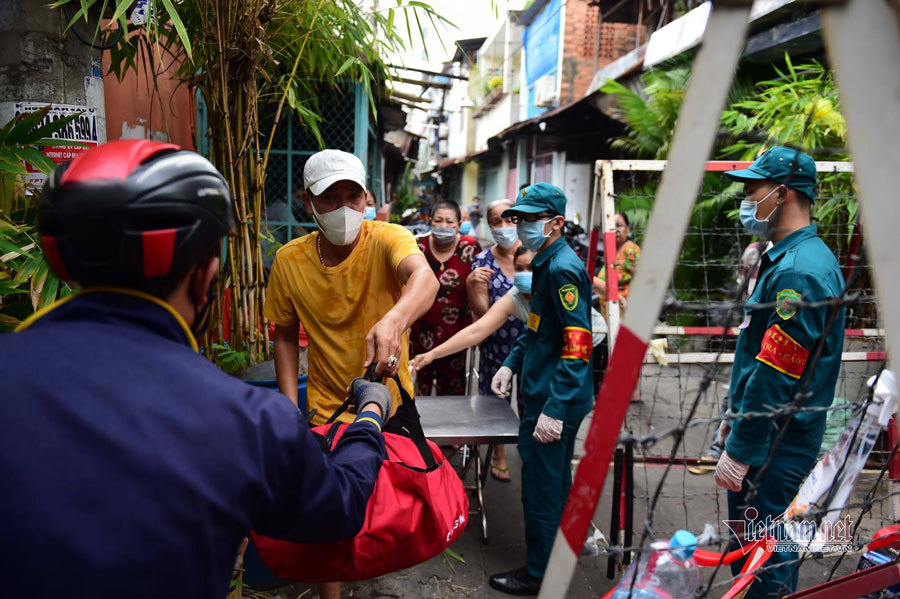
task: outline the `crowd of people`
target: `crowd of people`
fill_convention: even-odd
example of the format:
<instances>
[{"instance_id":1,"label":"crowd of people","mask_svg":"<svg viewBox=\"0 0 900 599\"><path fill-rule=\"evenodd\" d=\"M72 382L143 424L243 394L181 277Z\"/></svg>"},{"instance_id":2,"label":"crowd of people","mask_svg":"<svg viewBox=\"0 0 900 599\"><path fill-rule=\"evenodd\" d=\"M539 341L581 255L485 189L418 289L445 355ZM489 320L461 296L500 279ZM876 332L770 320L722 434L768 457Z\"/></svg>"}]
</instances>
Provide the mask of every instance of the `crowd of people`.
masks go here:
<instances>
[{"instance_id":1,"label":"crowd of people","mask_svg":"<svg viewBox=\"0 0 900 599\"><path fill-rule=\"evenodd\" d=\"M361 160L345 152L327 149L308 158L298 198L319 230L288 242L282 230L269 241L283 243L270 262L264 315L274 326L274 351L279 393L248 386L222 373L194 351L205 327L219 266L218 245L234 224L230 192L222 176L201 156L165 143L115 142L88 151L53 173L40 199L41 235L48 261L61 278L81 284L83 291L25 321L16 335L0 337L8 401L0 443L9 489L0 502L7 516L0 532L18 541L15 556L6 551L6 587L16 595L60 595L74 579L98 597L139 588L150 597L173 579L185 584L184 596L222 596L240 540L252 529L280 539L326 543L349 537L359 529L384 451L383 430L402 434L411 416L401 394L453 396L467 394L466 349L479 345L478 394L509 399L517 378L518 445L527 556L523 567L490 576L492 587L517 596L537 593L572 481L571 464L578 427L593 407L597 388L591 374L602 316L591 307L594 288L604 301L611 293L605 268L592 278L563 236L567 200L562 189L543 182L524 187L515 199L493 199L483 208L478 197L466 211L450 199L434 202L429 215L430 233L419 237L379 217ZM814 302L841 294L842 280L835 261L808 218L815 195L815 164L803 153L776 147L744 170L726 173L747 188L740 219L747 230L772 240L757 270L748 308L732 374L731 414L756 413L791 402L816 339L824 335L827 307L797 311L798 297ZM824 411L791 420L787 442L767 454L780 424L765 417L723 422L716 482L728 490L729 517L736 520L747 502L762 516L782 512L814 461L824 427ZM804 383L810 406L829 406L840 365L842 307L814 375ZM626 213L616 214L616 278L623 309L640 256ZM326 422L349 393L357 398L357 413L339 417L350 425L330 455L323 454L308 427ZM301 323L309 340L307 404L298 406L298 339ZM747 596L761 596L792 576L785 568L769 570ZM500 481L512 480L506 454L498 446L490 473ZM109 226L97 239L78 234L78 225L103 217ZM321 598L340 597L339 581L318 585ZM370 365L387 382L387 387L358 379ZM760 488L748 499L748 480L762 475ZM473 237L484 218L490 238ZM150 236L135 214L158 226Z\"/></svg>"}]
</instances>

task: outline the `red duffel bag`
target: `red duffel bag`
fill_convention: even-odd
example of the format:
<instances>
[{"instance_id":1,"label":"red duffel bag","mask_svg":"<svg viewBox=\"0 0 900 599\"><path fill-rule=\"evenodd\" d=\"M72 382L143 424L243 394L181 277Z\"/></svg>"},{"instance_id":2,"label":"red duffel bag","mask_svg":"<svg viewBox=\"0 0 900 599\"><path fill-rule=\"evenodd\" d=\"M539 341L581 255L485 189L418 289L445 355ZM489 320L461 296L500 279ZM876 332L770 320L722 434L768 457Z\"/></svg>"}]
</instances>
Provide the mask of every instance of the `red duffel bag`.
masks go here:
<instances>
[{"instance_id":1,"label":"red duffel bag","mask_svg":"<svg viewBox=\"0 0 900 599\"><path fill-rule=\"evenodd\" d=\"M388 424L388 429L398 430L402 422L404 434L384 432L386 456L368 503L363 527L355 537L341 542L328 544L295 543L274 539L253 533L252 537L262 561L280 578L307 583L364 580L411 567L440 554L460 536L468 520L468 498L460 478L435 444L425 439L414 403L396 379L403 401L397 414ZM339 439L348 425L335 422L314 428L313 432L323 437L323 446L328 452ZM347 408L349 400L332 416L333 420Z\"/></svg>"}]
</instances>

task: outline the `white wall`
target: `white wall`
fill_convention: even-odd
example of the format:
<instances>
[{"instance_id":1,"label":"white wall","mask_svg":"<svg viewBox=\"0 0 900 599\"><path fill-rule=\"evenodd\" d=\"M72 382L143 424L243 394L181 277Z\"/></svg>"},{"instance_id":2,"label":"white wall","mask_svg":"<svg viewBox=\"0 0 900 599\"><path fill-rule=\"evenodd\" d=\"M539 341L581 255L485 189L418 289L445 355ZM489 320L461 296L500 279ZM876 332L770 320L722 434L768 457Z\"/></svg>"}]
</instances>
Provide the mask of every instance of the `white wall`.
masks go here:
<instances>
[{"instance_id":1,"label":"white wall","mask_svg":"<svg viewBox=\"0 0 900 599\"><path fill-rule=\"evenodd\" d=\"M518 103L518 94L508 94L486 111L481 113L479 117L475 119L475 151L481 151L487 149L489 139L513 124L517 115Z\"/></svg>"},{"instance_id":2,"label":"white wall","mask_svg":"<svg viewBox=\"0 0 900 599\"><path fill-rule=\"evenodd\" d=\"M587 228L585 223L588 215L588 207L591 199L590 194L591 187L592 163L576 163L566 162L564 169L564 179L562 187L567 197L567 203L566 216L567 220L574 220L575 215L579 214L581 226Z\"/></svg>"}]
</instances>

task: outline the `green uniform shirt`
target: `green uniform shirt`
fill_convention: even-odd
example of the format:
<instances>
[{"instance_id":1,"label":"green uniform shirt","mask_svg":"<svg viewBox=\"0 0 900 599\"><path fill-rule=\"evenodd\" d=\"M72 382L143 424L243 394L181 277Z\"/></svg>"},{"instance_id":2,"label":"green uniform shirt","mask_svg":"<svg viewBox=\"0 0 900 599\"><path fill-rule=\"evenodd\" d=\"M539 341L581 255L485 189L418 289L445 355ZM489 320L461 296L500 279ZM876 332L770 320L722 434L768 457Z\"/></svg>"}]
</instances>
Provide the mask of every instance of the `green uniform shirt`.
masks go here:
<instances>
[{"instance_id":1,"label":"green uniform shirt","mask_svg":"<svg viewBox=\"0 0 900 599\"><path fill-rule=\"evenodd\" d=\"M816 225L810 225L792 233L774 245L762 258L756 288L748 301L749 305L777 303L775 308L746 310L738 339L730 386L731 408L736 413L763 412L788 404L802 388L801 380L817 343L823 335L831 306L808 308L791 307L790 301L816 302L839 296L844 285L839 266L832 252L817 235ZM760 466L766 461L772 442L786 416L776 420L769 418L734 419L725 448L730 457L752 466ZM821 356L812 374L804 407L826 407L831 405L841 364L844 324L844 307L840 311L826 338ZM787 431L794 443L808 443L812 452L818 452L824 431L826 412L797 413Z\"/></svg>"},{"instance_id":2,"label":"green uniform shirt","mask_svg":"<svg viewBox=\"0 0 900 599\"><path fill-rule=\"evenodd\" d=\"M538 408L548 416L560 420L576 420L584 417L592 407L591 351L592 347L590 306L591 288L585 266L561 237L533 259L532 265L533 277L530 311L525 331L519 335L503 365L522 375L521 390L526 411L530 413Z\"/></svg>"}]
</instances>

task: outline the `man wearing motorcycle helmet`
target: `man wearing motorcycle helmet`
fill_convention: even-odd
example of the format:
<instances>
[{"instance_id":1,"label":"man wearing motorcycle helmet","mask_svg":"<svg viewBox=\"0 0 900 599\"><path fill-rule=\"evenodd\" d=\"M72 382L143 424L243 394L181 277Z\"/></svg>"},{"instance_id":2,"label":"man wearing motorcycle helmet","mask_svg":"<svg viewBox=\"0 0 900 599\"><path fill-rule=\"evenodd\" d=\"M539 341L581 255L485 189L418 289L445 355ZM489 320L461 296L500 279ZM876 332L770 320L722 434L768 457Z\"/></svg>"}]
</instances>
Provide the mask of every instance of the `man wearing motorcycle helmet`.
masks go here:
<instances>
[{"instance_id":1,"label":"man wearing motorcycle helmet","mask_svg":"<svg viewBox=\"0 0 900 599\"><path fill-rule=\"evenodd\" d=\"M357 534L385 451L380 426L390 412L390 396L385 387L357 380L352 386L361 412L330 455L324 455L297 408L281 394L247 385L223 373L198 353L195 335L207 325L211 289L218 270L220 241L233 226L233 209L228 184L205 158L171 144L141 140L113 142L85 152L50 175L38 202L40 241L50 267L59 278L80 284L82 290L23 321L16 334L0 336L0 375L4 384L0 442L0 475L8 486L0 499L0 537L13 540L0 551L0 575L9 596L56 597L71 594L94 597L224 597L240 543L250 530L296 542L334 542Z\"/></svg>"}]
</instances>

